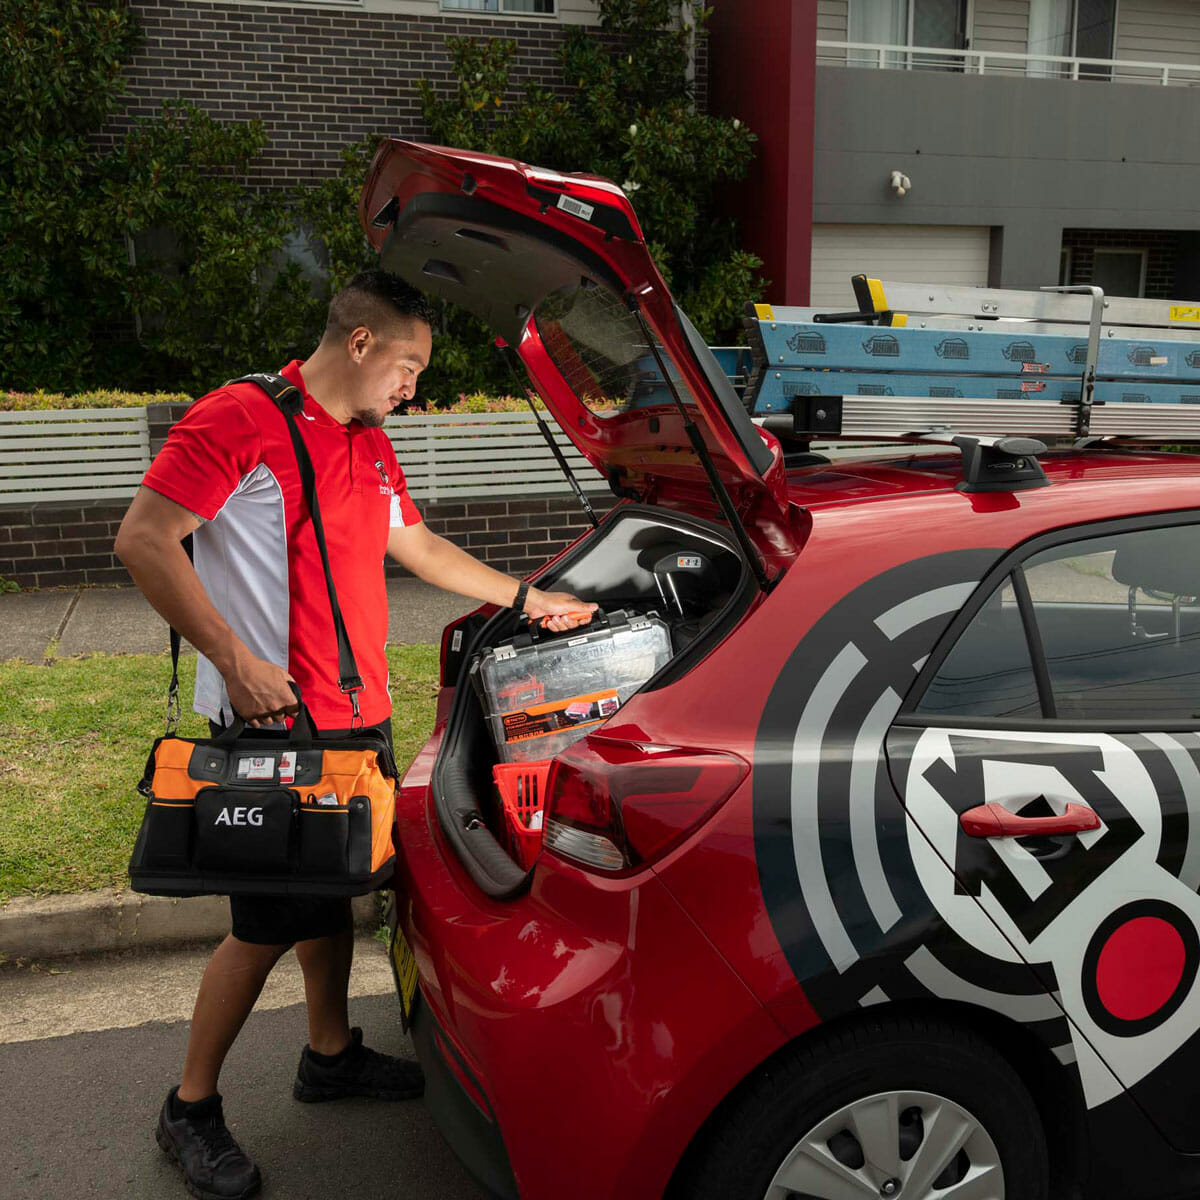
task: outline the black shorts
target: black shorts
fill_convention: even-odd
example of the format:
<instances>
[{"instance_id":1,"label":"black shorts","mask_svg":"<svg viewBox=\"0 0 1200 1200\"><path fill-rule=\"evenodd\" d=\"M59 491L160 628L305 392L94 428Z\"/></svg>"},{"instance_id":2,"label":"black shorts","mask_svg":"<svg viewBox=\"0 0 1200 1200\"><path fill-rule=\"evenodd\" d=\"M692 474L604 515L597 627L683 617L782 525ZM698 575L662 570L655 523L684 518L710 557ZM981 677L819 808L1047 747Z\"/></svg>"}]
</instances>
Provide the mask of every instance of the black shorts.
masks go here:
<instances>
[{"instance_id":1,"label":"black shorts","mask_svg":"<svg viewBox=\"0 0 1200 1200\"><path fill-rule=\"evenodd\" d=\"M286 946L316 938L338 935L353 927L350 898L343 897L248 895L232 895L230 899L233 937L240 941L253 944ZM244 736L256 738L283 738L287 736L283 731L248 729ZM389 720L367 728L372 732L382 733L390 748L392 744L391 722ZM223 726L210 722L213 737L223 730ZM324 736L343 738L348 734L341 732Z\"/></svg>"},{"instance_id":2,"label":"black shorts","mask_svg":"<svg viewBox=\"0 0 1200 1200\"><path fill-rule=\"evenodd\" d=\"M284 946L307 940L341 934L352 927L351 902L345 897L282 896L260 895L232 895L230 899L233 937L242 942L260 945Z\"/></svg>"}]
</instances>

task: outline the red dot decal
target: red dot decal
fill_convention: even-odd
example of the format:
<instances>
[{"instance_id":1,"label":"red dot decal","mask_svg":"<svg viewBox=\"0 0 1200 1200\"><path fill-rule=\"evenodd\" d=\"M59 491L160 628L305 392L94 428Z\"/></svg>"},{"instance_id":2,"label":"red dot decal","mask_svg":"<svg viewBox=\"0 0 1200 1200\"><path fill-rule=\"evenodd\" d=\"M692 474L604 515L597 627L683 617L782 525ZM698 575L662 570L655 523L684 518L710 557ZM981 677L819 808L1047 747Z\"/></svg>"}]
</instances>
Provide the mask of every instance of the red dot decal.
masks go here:
<instances>
[{"instance_id":1,"label":"red dot decal","mask_svg":"<svg viewBox=\"0 0 1200 1200\"><path fill-rule=\"evenodd\" d=\"M1180 932L1168 921L1155 916L1141 916L1121 924L1108 938L1099 955L1096 968L1096 987L1100 1004L1118 1020L1139 1021L1152 1015L1165 1006L1175 994L1183 978L1186 964L1186 949Z\"/></svg>"}]
</instances>

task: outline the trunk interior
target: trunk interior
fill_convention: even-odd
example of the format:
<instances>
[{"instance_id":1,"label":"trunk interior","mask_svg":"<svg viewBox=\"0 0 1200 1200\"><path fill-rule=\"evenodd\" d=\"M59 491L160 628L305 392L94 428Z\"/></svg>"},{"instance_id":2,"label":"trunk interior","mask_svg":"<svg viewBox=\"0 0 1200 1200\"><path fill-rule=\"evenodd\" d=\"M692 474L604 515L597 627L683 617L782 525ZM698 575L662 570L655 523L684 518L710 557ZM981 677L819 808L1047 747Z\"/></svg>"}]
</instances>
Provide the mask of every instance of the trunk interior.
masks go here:
<instances>
[{"instance_id":1,"label":"trunk interior","mask_svg":"<svg viewBox=\"0 0 1200 1200\"><path fill-rule=\"evenodd\" d=\"M727 529L660 508L629 505L618 508L536 584L541 589L568 591L598 604L613 620L613 629L649 624L669 631L668 659L640 686L619 688L622 705L631 691L658 688L682 676L743 614L758 590ZM432 780L439 822L474 881L492 899L515 897L527 887L530 873L510 848L507 817L493 778L493 769L500 760L494 721L490 722L479 691L480 656L496 648L528 644L530 636L513 612L501 612L488 621L478 617L463 624L463 645L447 662L447 679L457 677L455 703ZM568 664L576 648L583 654L585 627L561 635L537 634L537 645L558 652ZM564 737L558 733L544 743L562 748ZM517 757L540 757L523 743ZM611 717L612 700L602 714Z\"/></svg>"}]
</instances>

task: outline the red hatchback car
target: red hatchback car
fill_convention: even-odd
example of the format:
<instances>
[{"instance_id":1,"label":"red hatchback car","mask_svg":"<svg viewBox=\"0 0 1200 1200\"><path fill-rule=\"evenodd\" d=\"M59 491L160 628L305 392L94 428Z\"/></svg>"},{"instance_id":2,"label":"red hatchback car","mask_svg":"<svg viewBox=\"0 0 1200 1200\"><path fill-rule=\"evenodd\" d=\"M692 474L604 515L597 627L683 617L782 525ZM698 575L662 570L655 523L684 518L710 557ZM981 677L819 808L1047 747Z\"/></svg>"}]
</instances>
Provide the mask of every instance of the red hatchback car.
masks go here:
<instances>
[{"instance_id":1,"label":"red hatchback car","mask_svg":"<svg viewBox=\"0 0 1200 1200\"><path fill-rule=\"evenodd\" d=\"M374 162L360 211L385 267L481 316L515 349L556 420L623 502L535 577L600 603L607 619L593 634L536 637L509 612L485 608L445 631L437 728L402 783L394 952L403 1004L428 1080L427 1103L458 1154L495 1195L533 1200L676 1197L734 1200L1043 1200L1196 1196L1200 1186L1200 575L1200 460L1103 448L1046 453L1034 488L980 487L958 454L843 465L786 463L778 441L759 432L649 259L633 209L614 184L471 153L391 141ZM585 662L635 634L660 647L632 686L595 687L556 725L545 678L507 684L551 752L548 776L490 712L479 678L485 662ZM502 756L545 788L525 797L544 819L540 852L517 853L493 779Z\"/></svg>"}]
</instances>

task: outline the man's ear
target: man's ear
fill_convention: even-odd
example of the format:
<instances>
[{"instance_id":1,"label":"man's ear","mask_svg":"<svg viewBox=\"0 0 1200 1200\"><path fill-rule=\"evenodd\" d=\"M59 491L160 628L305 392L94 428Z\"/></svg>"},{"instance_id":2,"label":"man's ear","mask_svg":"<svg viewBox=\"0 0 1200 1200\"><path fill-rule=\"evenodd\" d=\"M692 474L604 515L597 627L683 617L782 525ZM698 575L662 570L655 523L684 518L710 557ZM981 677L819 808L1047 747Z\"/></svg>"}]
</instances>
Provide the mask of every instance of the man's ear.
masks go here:
<instances>
[{"instance_id":1,"label":"man's ear","mask_svg":"<svg viewBox=\"0 0 1200 1200\"><path fill-rule=\"evenodd\" d=\"M356 362L361 361L374 337L370 329L364 326L359 326L354 329L349 336L347 344L351 359Z\"/></svg>"}]
</instances>

